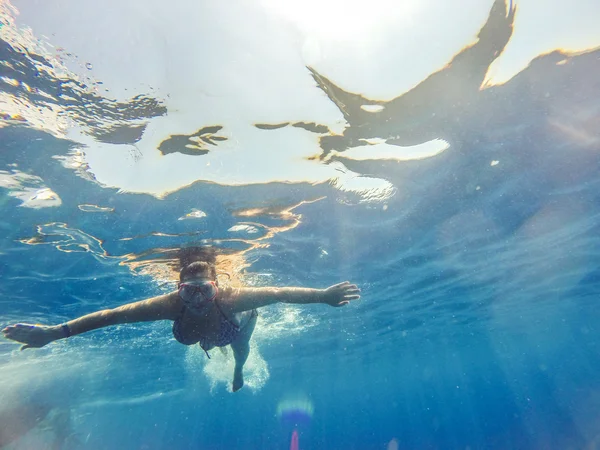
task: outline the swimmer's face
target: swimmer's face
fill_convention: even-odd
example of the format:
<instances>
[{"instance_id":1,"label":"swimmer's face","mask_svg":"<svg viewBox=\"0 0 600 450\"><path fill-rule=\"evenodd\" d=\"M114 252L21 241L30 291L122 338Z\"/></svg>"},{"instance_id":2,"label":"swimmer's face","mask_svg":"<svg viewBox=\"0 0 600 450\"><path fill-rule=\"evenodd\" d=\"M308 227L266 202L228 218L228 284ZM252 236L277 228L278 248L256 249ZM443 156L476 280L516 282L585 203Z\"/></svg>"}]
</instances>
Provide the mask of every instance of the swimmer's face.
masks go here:
<instances>
[{"instance_id":1,"label":"swimmer's face","mask_svg":"<svg viewBox=\"0 0 600 450\"><path fill-rule=\"evenodd\" d=\"M199 314L206 314L212 306L218 292L218 286L209 273L197 273L184 278L184 280L180 282L178 287L179 295L186 307Z\"/></svg>"}]
</instances>

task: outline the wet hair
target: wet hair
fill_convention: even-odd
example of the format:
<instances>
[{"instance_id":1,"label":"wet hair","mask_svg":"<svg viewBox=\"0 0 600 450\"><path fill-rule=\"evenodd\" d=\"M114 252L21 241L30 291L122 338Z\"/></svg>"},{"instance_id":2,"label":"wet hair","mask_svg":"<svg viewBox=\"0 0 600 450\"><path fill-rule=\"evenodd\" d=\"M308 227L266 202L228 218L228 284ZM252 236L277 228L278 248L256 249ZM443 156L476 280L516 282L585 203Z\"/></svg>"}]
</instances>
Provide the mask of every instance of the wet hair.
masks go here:
<instances>
[{"instance_id":1,"label":"wet hair","mask_svg":"<svg viewBox=\"0 0 600 450\"><path fill-rule=\"evenodd\" d=\"M215 266L204 261L196 261L184 267L180 272L180 281L198 275L207 275L214 280L216 280L216 271Z\"/></svg>"},{"instance_id":2,"label":"wet hair","mask_svg":"<svg viewBox=\"0 0 600 450\"><path fill-rule=\"evenodd\" d=\"M212 279L216 280L216 252L214 248L210 247L186 247L179 250L179 261L181 269L179 277L181 281L186 278L194 276L198 274L208 274Z\"/></svg>"}]
</instances>

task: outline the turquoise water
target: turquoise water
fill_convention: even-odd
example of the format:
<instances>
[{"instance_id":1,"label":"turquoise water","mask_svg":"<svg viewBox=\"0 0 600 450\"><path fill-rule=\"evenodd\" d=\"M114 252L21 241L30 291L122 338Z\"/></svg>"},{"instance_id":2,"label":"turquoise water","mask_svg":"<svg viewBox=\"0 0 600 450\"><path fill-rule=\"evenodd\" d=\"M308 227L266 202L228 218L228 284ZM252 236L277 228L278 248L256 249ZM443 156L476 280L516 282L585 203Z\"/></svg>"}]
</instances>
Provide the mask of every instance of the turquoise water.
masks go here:
<instances>
[{"instance_id":1,"label":"turquoise water","mask_svg":"<svg viewBox=\"0 0 600 450\"><path fill-rule=\"evenodd\" d=\"M209 361L199 347L177 344L167 322L120 325L22 352L12 341L0 340L0 444L9 449L289 449L293 429L298 429L299 449L592 449L600 447L599 314L596 302L600 293L600 129L600 49L572 52L557 50L540 56L505 82L482 88L488 69L512 40L514 5L498 1L487 6L478 37L412 86L382 100L347 87L318 65L297 66L296 83L285 88L318 98L323 109L301 104L285 114L257 100L255 109L235 108L236 115L197 107L192 121L158 88L124 99L103 90L99 81L79 76L67 48L48 50L41 37L29 36L8 3L2 3L0 162L0 327L19 322L55 324L98 310L169 292L176 287L177 253L181 247L211 246L218 251L223 284L323 287L349 279L361 287L362 299L346 307L272 305L261 310L242 391L231 393L232 355L213 351ZM298 407L306 415L288 422L281 413ZM238 101L223 90L214 93L216 103ZM31 22L44 23L43 17L27 15L27 5L15 4ZM86 72L94 63L80 62Z\"/></svg>"}]
</instances>

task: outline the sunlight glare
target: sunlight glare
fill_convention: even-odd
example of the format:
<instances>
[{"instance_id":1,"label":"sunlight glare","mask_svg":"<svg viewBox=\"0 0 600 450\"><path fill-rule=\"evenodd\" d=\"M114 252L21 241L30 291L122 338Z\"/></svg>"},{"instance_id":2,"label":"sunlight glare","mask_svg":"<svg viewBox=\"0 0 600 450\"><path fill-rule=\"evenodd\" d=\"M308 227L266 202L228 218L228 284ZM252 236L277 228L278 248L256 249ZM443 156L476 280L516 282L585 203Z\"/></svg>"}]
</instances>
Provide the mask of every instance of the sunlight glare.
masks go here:
<instances>
[{"instance_id":1,"label":"sunlight glare","mask_svg":"<svg viewBox=\"0 0 600 450\"><path fill-rule=\"evenodd\" d=\"M268 10L294 23L303 32L314 37L329 40L363 40L366 33L373 32L376 28L393 22L397 25L409 22L418 4L412 0L306 0L300 1L262 0L263 6Z\"/></svg>"}]
</instances>

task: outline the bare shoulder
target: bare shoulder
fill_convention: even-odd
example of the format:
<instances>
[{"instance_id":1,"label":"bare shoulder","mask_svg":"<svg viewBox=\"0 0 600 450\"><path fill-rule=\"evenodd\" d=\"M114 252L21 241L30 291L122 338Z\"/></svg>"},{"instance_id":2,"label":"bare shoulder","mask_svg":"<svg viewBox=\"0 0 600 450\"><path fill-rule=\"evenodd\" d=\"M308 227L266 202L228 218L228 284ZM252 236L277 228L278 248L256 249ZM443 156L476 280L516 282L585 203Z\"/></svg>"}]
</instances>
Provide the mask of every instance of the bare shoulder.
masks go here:
<instances>
[{"instance_id":1,"label":"bare shoulder","mask_svg":"<svg viewBox=\"0 0 600 450\"><path fill-rule=\"evenodd\" d=\"M220 306L226 311L231 312L238 309L234 306L238 303L244 289L245 288L239 288L225 287L221 289L220 288L217 300Z\"/></svg>"},{"instance_id":2,"label":"bare shoulder","mask_svg":"<svg viewBox=\"0 0 600 450\"><path fill-rule=\"evenodd\" d=\"M220 297L219 302L223 310L229 313L236 313L248 311L266 306L275 303L287 293L289 289L266 287L242 287L238 288L232 288L226 289Z\"/></svg>"},{"instance_id":3,"label":"bare shoulder","mask_svg":"<svg viewBox=\"0 0 600 450\"><path fill-rule=\"evenodd\" d=\"M220 303L226 303L235 302L243 288L222 287L224 288L219 288L219 292L217 298Z\"/></svg>"}]
</instances>

